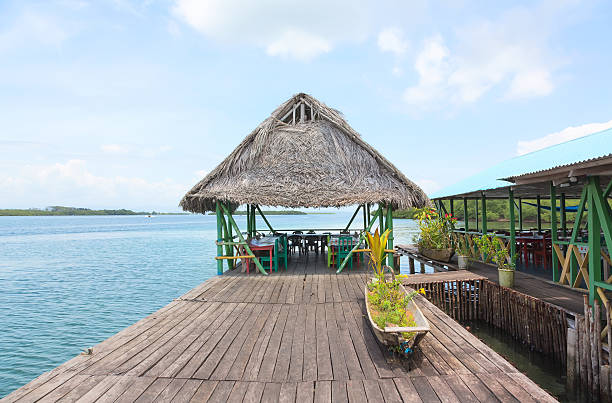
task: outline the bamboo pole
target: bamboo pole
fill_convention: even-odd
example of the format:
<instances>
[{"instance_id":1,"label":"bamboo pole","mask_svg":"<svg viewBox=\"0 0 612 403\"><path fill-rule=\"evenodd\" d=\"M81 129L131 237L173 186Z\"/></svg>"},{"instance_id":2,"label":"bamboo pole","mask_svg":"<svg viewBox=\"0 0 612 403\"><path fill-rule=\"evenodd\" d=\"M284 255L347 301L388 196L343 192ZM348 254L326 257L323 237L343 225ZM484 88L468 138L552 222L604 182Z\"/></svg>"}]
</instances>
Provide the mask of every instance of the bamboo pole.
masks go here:
<instances>
[{"instance_id":1,"label":"bamboo pole","mask_svg":"<svg viewBox=\"0 0 612 403\"><path fill-rule=\"evenodd\" d=\"M244 247L249 255L254 255L248 244L241 233L239 228L231 215L226 207L219 202L217 206L224 210L228 217L230 223L236 231L240 239L240 241L245 243ZM268 274L263 267L257 257L253 257L253 261L260 272L265 275L269 275ZM221 263L222 265L222 261L218 261Z\"/></svg>"},{"instance_id":2,"label":"bamboo pole","mask_svg":"<svg viewBox=\"0 0 612 403\"><path fill-rule=\"evenodd\" d=\"M259 206L260 205L255 205L255 207L266 224L272 233L274 233L274 229L273 228L263 213Z\"/></svg>"},{"instance_id":3,"label":"bamboo pole","mask_svg":"<svg viewBox=\"0 0 612 403\"><path fill-rule=\"evenodd\" d=\"M220 202L217 201L216 206L217 233L217 242L224 242L223 238L222 225L221 221L222 219L222 214L220 206ZM223 274L223 260L217 260L217 274L219 275ZM221 257L223 254L223 247L217 243L217 257Z\"/></svg>"}]
</instances>

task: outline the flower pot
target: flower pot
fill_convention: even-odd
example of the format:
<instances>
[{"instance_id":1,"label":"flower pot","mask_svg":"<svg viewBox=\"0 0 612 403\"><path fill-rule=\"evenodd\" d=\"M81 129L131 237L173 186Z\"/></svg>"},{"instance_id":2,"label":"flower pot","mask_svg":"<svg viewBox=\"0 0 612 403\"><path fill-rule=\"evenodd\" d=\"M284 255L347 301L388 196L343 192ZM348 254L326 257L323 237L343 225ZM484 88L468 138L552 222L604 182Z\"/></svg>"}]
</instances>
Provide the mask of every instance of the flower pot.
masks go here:
<instances>
[{"instance_id":1,"label":"flower pot","mask_svg":"<svg viewBox=\"0 0 612 403\"><path fill-rule=\"evenodd\" d=\"M458 267L460 270L464 270L468 268L469 264L469 257L467 256L458 255Z\"/></svg>"},{"instance_id":2,"label":"flower pot","mask_svg":"<svg viewBox=\"0 0 612 403\"><path fill-rule=\"evenodd\" d=\"M444 262L449 262L454 253L454 248L431 249L422 247L419 247L419 253L426 257L427 257L433 260Z\"/></svg>"},{"instance_id":3,"label":"flower pot","mask_svg":"<svg viewBox=\"0 0 612 403\"><path fill-rule=\"evenodd\" d=\"M498 267L499 280L499 284L504 287L511 288L514 286L514 278L515 270L509 269L499 269Z\"/></svg>"}]
</instances>

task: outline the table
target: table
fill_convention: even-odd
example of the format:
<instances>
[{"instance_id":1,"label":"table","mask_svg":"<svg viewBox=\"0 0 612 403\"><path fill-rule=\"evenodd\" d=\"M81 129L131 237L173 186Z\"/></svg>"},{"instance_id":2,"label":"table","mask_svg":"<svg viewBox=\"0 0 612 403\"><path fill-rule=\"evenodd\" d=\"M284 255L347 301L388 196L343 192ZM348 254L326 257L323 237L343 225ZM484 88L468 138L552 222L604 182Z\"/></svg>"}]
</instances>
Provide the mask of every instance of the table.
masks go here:
<instances>
[{"instance_id":1,"label":"table","mask_svg":"<svg viewBox=\"0 0 612 403\"><path fill-rule=\"evenodd\" d=\"M269 251L270 261L269 265L271 273L272 271L273 256L276 238L277 239L281 237L277 236L266 236L259 239L255 238L249 240L249 247L253 252L258 251Z\"/></svg>"}]
</instances>

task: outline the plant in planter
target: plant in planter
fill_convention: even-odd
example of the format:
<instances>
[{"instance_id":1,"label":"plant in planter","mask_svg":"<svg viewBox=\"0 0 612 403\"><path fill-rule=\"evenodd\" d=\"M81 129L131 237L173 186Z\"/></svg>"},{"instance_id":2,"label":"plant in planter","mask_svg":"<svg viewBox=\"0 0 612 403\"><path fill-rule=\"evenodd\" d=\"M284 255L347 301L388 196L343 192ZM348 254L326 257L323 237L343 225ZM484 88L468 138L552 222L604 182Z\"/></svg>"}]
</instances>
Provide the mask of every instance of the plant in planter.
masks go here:
<instances>
[{"instance_id":1,"label":"plant in planter","mask_svg":"<svg viewBox=\"0 0 612 403\"><path fill-rule=\"evenodd\" d=\"M489 235L485 234L480 237L475 239L476 244L483 255L484 256L490 256L492 261L497 265L500 285L505 287L512 288L514 284L515 263L509 259L509 253L501 239L493 235Z\"/></svg>"},{"instance_id":2,"label":"plant in planter","mask_svg":"<svg viewBox=\"0 0 612 403\"><path fill-rule=\"evenodd\" d=\"M413 301L414 296L420 293L424 293L423 289L416 291L412 290L408 292L396 278L392 270L382 264L387 252L385 248L390 230L385 231L380 237L377 230L373 235L367 232L367 239L370 255L370 263L375 276L366 286L365 292L366 298L366 305L369 319L375 334L380 342L394 350L406 354L410 353L419 340L429 331L429 324L418 307ZM390 272L392 277L389 282L385 276L386 269Z\"/></svg>"},{"instance_id":3,"label":"plant in planter","mask_svg":"<svg viewBox=\"0 0 612 403\"><path fill-rule=\"evenodd\" d=\"M452 238L455 222L458 220L449 214L441 215L437 214L436 210L429 208L419 209L415 216L417 218L420 231L420 234L417 239L417 245L420 253L425 256L438 261L449 262L454 253L452 246Z\"/></svg>"},{"instance_id":4,"label":"plant in planter","mask_svg":"<svg viewBox=\"0 0 612 403\"><path fill-rule=\"evenodd\" d=\"M459 269L464 270L468 268L469 262L472 258L472 251L469 245L466 237L459 236L456 234L453 235L454 241L455 250L458 255L458 265Z\"/></svg>"}]
</instances>

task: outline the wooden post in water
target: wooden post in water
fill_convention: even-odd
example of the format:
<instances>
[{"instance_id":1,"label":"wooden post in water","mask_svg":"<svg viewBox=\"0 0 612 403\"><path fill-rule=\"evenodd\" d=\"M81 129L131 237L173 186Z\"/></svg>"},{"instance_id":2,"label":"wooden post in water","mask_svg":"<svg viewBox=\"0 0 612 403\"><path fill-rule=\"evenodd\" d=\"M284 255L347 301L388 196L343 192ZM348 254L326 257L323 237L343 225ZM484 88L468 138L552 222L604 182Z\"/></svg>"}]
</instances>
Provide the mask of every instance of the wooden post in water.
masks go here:
<instances>
[{"instance_id":1,"label":"wooden post in water","mask_svg":"<svg viewBox=\"0 0 612 403\"><path fill-rule=\"evenodd\" d=\"M577 358L576 354L577 352L576 345L577 347L577 333L576 329L569 328L567 331L567 354L566 383L569 395L574 396L575 395L576 377L576 367L574 364Z\"/></svg>"},{"instance_id":2,"label":"wooden post in water","mask_svg":"<svg viewBox=\"0 0 612 403\"><path fill-rule=\"evenodd\" d=\"M411 255L409 258L409 273L411 274L415 274L415 268L414 259Z\"/></svg>"},{"instance_id":3,"label":"wooden post in water","mask_svg":"<svg viewBox=\"0 0 612 403\"><path fill-rule=\"evenodd\" d=\"M425 264L422 262L420 262L420 273L425 273Z\"/></svg>"}]
</instances>

